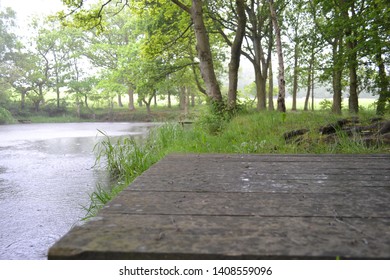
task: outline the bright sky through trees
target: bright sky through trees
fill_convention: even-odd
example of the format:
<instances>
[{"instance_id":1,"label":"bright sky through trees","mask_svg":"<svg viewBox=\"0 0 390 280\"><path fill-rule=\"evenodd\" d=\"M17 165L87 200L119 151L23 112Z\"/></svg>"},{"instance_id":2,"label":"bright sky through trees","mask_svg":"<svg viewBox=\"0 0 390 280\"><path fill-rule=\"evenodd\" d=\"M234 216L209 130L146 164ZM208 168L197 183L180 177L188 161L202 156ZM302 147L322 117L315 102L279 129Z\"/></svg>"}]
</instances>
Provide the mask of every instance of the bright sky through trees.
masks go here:
<instances>
[{"instance_id":1,"label":"bright sky through trees","mask_svg":"<svg viewBox=\"0 0 390 280\"><path fill-rule=\"evenodd\" d=\"M21 35L28 35L28 26L31 22L31 17L36 16L41 17L56 13L56 12L61 10L63 7L61 0L0 0L0 8L11 7L16 13L17 19L17 23L19 27Z\"/></svg>"}]
</instances>

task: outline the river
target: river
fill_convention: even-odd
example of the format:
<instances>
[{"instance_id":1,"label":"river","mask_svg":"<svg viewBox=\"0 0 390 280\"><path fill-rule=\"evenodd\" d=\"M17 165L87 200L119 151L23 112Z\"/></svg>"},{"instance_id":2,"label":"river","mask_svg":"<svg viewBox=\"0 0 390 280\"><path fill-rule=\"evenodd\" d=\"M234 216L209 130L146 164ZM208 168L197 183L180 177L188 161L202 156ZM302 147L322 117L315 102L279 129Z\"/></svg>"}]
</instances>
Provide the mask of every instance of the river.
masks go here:
<instances>
[{"instance_id":1,"label":"river","mask_svg":"<svg viewBox=\"0 0 390 280\"><path fill-rule=\"evenodd\" d=\"M93 149L96 143L102 139L98 129L110 136L118 137L129 136L144 136L153 124L137 123L68 123L66 124L24 124L0 126L0 259L7 260L46 259L48 248L67 232L86 215L86 210L82 208L89 205L89 196L95 189L98 183L104 186L109 186L109 176L105 170L93 168L96 158Z\"/></svg>"}]
</instances>

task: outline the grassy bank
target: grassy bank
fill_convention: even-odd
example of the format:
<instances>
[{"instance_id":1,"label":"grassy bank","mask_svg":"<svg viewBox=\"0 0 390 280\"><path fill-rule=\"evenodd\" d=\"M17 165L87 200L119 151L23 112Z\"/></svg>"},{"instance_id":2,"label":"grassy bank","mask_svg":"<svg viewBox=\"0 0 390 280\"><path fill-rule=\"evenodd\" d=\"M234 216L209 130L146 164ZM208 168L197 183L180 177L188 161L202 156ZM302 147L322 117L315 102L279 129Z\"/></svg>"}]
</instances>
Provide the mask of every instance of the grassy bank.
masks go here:
<instances>
[{"instance_id":1,"label":"grassy bank","mask_svg":"<svg viewBox=\"0 0 390 280\"><path fill-rule=\"evenodd\" d=\"M369 147L361 141L340 135L339 140L334 143L324 142L318 132L318 128L341 118L325 112L302 112L282 114L277 112L254 112L238 115L230 121L226 121L222 118L208 114L204 114L192 126L184 127L176 123L168 123L152 130L146 141L141 144L129 138L122 142L113 143L108 136L96 148L98 156L98 162L105 164L109 171L116 179L117 184L110 193L100 190L92 194L91 199L92 203L88 209L88 216L94 216L99 209L152 165L170 153L254 153L265 154L276 153L280 154L313 153L319 154L340 153L386 153L390 152L388 148L380 146ZM285 141L283 134L289 131L302 128L309 129L309 134L305 136L305 141L289 143ZM366 111L359 116L363 120L368 120L375 116L372 112Z\"/></svg>"},{"instance_id":2,"label":"grassy bank","mask_svg":"<svg viewBox=\"0 0 390 280\"><path fill-rule=\"evenodd\" d=\"M21 122L42 123L58 123L81 122L165 122L188 118L192 118L197 111L197 109L192 109L190 114L184 114L184 111L179 109L178 107L169 108L156 106L157 107L152 107L152 111L148 113L145 107L137 108L137 110L131 111L127 108L116 107L112 110L105 108L96 108L93 110L83 110L79 116L75 112L64 110L57 111L53 110L49 112L45 111L35 112L17 112L13 114L13 118ZM2 119L2 112L0 112L0 122Z\"/></svg>"}]
</instances>

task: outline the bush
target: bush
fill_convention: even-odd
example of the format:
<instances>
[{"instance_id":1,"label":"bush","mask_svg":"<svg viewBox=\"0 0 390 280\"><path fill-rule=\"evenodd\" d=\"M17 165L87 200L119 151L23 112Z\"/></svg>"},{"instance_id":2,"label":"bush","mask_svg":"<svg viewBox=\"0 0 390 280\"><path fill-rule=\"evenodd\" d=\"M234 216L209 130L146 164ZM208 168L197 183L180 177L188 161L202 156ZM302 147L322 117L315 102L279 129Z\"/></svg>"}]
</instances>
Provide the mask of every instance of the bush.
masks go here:
<instances>
[{"instance_id":1,"label":"bush","mask_svg":"<svg viewBox=\"0 0 390 280\"><path fill-rule=\"evenodd\" d=\"M49 117L53 117L65 115L67 112L66 107L64 106L60 106L62 107L57 108L56 104L53 102L48 102L42 109L42 111L46 113Z\"/></svg>"},{"instance_id":2,"label":"bush","mask_svg":"<svg viewBox=\"0 0 390 280\"><path fill-rule=\"evenodd\" d=\"M326 99L323 100L319 103L321 111L322 110L331 110L332 108L332 102Z\"/></svg>"},{"instance_id":3,"label":"bush","mask_svg":"<svg viewBox=\"0 0 390 280\"><path fill-rule=\"evenodd\" d=\"M15 121L10 112L4 108L1 108L0 106L0 124L7 124L14 123Z\"/></svg>"}]
</instances>

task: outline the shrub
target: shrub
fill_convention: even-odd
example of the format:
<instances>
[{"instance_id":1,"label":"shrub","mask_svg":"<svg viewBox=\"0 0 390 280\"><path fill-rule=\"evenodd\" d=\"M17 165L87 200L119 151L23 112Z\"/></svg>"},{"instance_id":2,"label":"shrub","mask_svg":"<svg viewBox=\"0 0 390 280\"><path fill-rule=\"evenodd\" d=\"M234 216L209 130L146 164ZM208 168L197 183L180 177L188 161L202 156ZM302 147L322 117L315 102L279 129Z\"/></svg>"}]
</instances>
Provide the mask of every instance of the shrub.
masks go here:
<instances>
[{"instance_id":1,"label":"shrub","mask_svg":"<svg viewBox=\"0 0 390 280\"><path fill-rule=\"evenodd\" d=\"M5 124L14 123L15 121L10 112L4 108L1 108L0 106L0 124Z\"/></svg>"},{"instance_id":2,"label":"shrub","mask_svg":"<svg viewBox=\"0 0 390 280\"><path fill-rule=\"evenodd\" d=\"M329 100L325 99L323 100L319 103L321 111L322 110L331 110L332 108L332 102Z\"/></svg>"}]
</instances>

